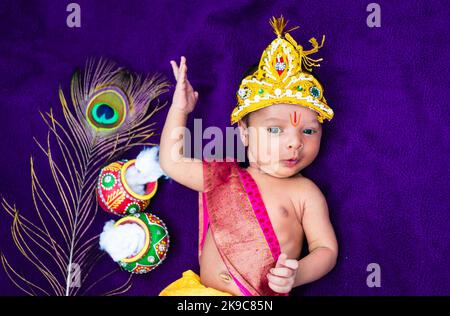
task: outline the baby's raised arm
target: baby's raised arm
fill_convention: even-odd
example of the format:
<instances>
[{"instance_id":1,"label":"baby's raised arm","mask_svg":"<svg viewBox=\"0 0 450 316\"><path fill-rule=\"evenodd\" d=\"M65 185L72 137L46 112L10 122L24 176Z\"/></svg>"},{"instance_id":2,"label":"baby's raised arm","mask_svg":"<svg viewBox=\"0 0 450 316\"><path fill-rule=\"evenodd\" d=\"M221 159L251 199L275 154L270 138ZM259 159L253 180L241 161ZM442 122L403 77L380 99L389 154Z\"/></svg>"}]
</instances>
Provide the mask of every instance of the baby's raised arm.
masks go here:
<instances>
[{"instance_id":1,"label":"baby's raised arm","mask_svg":"<svg viewBox=\"0 0 450 316\"><path fill-rule=\"evenodd\" d=\"M167 175L179 183L196 191L203 191L203 173L201 160L193 158L184 157L184 135L188 114L192 112L198 99L198 92L194 90L187 78L187 71L186 58L182 56L179 68L175 61L170 61L177 83L173 98L172 104L169 110L162 133L160 143L160 156L159 158L161 167Z\"/></svg>"}]
</instances>

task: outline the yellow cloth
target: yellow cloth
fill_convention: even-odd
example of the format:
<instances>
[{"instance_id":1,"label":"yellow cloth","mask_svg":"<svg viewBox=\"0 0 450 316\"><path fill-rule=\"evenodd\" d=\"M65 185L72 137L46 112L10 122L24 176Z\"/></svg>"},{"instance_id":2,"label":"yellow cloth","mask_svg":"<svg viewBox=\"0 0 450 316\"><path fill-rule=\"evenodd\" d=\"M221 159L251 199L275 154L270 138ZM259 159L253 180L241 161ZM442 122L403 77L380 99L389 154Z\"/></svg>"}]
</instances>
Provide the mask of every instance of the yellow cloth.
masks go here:
<instances>
[{"instance_id":1,"label":"yellow cloth","mask_svg":"<svg viewBox=\"0 0 450 316\"><path fill-rule=\"evenodd\" d=\"M213 288L207 287L201 284L199 276L191 270L183 272L182 277L172 283L160 292L159 296L232 296L231 294L217 290Z\"/></svg>"}]
</instances>

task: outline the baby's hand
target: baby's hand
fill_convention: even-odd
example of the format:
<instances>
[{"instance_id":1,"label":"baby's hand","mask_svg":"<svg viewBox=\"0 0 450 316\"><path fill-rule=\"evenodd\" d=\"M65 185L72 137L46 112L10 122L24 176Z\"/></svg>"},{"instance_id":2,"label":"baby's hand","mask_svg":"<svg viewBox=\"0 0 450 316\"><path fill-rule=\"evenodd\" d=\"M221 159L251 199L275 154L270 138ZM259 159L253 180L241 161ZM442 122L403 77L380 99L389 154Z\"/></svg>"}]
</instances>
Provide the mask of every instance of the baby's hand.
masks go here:
<instances>
[{"instance_id":1,"label":"baby's hand","mask_svg":"<svg viewBox=\"0 0 450 316\"><path fill-rule=\"evenodd\" d=\"M174 75L177 82L176 88L173 97L172 106L186 113L187 114L193 111L194 108L198 99L198 92L193 89L187 78L187 71L186 58L182 55L180 62L180 68L175 61L171 60L170 63L171 63Z\"/></svg>"},{"instance_id":2,"label":"baby's hand","mask_svg":"<svg viewBox=\"0 0 450 316\"><path fill-rule=\"evenodd\" d=\"M298 268L298 261L293 259L288 259L286 254L282 253L279 257L276 264L275 268L272 268L267 276L269 282L268 284L270 288L274 291L278 293L289 293L293 287Z\"/></svg>"}]
</instances>

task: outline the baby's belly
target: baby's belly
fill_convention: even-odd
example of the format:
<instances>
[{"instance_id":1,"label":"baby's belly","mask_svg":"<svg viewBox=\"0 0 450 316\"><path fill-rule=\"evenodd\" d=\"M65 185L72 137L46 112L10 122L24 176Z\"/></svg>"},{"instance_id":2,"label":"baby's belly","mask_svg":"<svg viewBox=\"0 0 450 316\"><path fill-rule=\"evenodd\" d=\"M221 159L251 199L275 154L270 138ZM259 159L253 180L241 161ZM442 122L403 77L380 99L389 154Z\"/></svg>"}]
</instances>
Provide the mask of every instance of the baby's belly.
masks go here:
<instances>
[{"instance_id":1,"label":"baby's belly","mask_svg":"<svg viewBox=\"0 0 450 316\"><path fill-rule=\"evenodd\" d=\"M235 295L242 295L239 289L227 269L210 234L210 230L209 229L206 237L200 259L200 269L201 283L206 286Z\"/></svg>"},{"instance_id":2,"label":"baby's belly","mask_svg":"<svg viewBox=\"0 0 450 316\"><path fill-rule=\"evenodd\" d=\"M234 295L241 296L242 294L238 287L229 273L219 253L209 230L208 229L200 259L200 271L201 281L203 285L214 288L221 291L227 292ZM278 235L281 251L287 254L289 258L298 260L303 240L303 232L297 230L296 233L289 233L289 230L286 230Z\"/></svg>"}]
</instances>

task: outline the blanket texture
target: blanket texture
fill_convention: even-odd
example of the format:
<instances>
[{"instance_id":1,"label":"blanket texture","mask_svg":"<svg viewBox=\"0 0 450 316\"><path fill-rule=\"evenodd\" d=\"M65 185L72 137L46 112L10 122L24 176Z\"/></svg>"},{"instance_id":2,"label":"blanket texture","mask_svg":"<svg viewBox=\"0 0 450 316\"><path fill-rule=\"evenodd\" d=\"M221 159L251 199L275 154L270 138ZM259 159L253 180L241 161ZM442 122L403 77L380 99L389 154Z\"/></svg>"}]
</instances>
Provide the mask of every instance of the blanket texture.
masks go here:
<instances>
[{"instance_id":1,"label":"blanket texture","mask_svg":"<svg viewBox=\"0 0 450 316\"><path fill-rule=\"evenodd\" d=\"M187 56L189 80L200 93L198 105L190 117L188 127L193 130L193 118L201 118L203 127L216 126L224 130L229 124L229 116L234 106L237 87L244 71L259 60L263 50L275 37L267 21L273 16L283 14L290 22L289 26L301 26L291 34L305 49L310 47L308 40L326 35L325 45L316 56L324 59L316 73L324 88L324 95L336 114L333 120L325 123L321 151L315 162L303 172L321 188L326 197L340 246L338 262L334 270L321 280L294 290L291 295L450 295L449 208L449 75L448 6L445 1L407 1L403 2L381 1L381 27L369 28L366 23L368 1L238 1L220 0L178 1L170 0L138 1L77 1L81 9L81 28L69 28L66 24L68 1L3 1L0 5L0 136L1 159L0 193L25 214L33 213L29 156L39 157L35 163L44 183L51 180L45 160L32 137L45 141L47 129L38 111L60 111L58 88L60 84L68 96L71 75L77 66L83 66L88 57L106 57L131 70L143 73L160 72L175 83L169 61L183 55ZM154 271L134 278L133 285L126 295L156 295L188 268L199 272L197 257L197 193L170 181L162 181L149 209L167 224L171 237L171 245L166 261ZM12 243L10 232L11 218L4 211L0 215L0 248L21 272L27 272L24 259ZM368 287L366 280L370 273L367 268L373 262L381 268L381 287ZM22 295L0 269L0 295ZM100 232L103 224L112 217L100 211L93 229ZM116 263L105 257L98 265L99 270L109 271ZM167 106L156 116L157 126L161 131L167 113ZM126 271L112 276L110 282L127 277ZM174 87L160 99L170 103Z\"/></svg>"}]
</instances>

